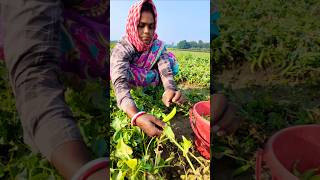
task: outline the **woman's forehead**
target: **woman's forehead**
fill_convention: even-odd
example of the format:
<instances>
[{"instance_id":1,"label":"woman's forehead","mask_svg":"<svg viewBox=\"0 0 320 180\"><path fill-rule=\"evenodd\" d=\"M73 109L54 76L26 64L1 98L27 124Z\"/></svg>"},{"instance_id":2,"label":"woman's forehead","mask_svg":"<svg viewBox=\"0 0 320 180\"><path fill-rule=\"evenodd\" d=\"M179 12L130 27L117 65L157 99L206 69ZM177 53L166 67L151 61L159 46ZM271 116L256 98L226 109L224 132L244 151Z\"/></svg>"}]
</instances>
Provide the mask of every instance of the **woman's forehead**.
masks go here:
<instances>
[{"instance_id":1,"label":"woman's forehead","mask_svg":"<svg viewBox=\"0 0 320 180\"><path fill-rule=\"evenodd\" d=\"M149 24L153 24L154 22L154 18L152 13L147 11L143 11L145 12L142 12L140 19L140 23Z\"/></svg>"}]
</instances>

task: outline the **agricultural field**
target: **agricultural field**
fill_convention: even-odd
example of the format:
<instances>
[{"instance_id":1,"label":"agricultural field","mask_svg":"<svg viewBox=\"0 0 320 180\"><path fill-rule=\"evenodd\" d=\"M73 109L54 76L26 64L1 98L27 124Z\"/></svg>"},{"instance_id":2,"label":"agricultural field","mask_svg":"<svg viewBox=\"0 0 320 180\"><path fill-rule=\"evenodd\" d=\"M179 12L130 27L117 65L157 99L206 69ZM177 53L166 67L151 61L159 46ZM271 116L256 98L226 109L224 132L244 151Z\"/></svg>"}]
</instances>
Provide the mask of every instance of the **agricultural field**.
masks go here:
<instances>
[{"instance_id":1,"label":"agricultural field","mask_svg":"<svg viewBox=\"0 0 320 180\"><path fill-rule=\"evenodd\" d=\"M67 102L74 114L75 119L77 120L82 134L86 143L90 149L94 158L102 157L111 152L112 167L112 177L120 179L134 175L139 179L140 177L157 178L165 178L176 177L180 178L181 175L188 175L188 179L193 176L194 172L198 172L205 177L209 175L209 161L201 157L195 150L192 144L193 140L192 130L189 124L188 114L188 110L191 104L209 98L209 53L204 53L184 52L174 51L178 59L180 66L180 71L177 77L177 81L180 87L190 101L190 105L183 107L177 107L177 112L174 118L170 121L176 142L186 144L178 145L173 143L172 133L170 137L164 136L157 138L148 138L139 128L130 126L128 117L116 107L114 94L112 90L110 102L106 98L106 83L98 80L88 80L80 83L76 83L65 80L65 84L67 88L65 94ZM63 179L49 163L38 154L31 152L28 146L24 144L21 124L16 109L13 94L8 81L8 75L3 61L0 61L0 68L0 179ZM165 108L160 101L160 97L164 91L160 88L150 89L147 91L142 91L138 89L133 91L134 97L138 98L137 103L140 107L144 107L146 111L160 117L171 112L172 108ZM193 171L183 153L186 152L189 159L193 165L195 171ZM190 68L198 68L198 73L194 73ZM111 148L106 142L110 140L106 137L110 137ZM110 105L110 115L107 113L107 109ZM111 124L111 130L108 128L107 124ZM185 141L181 135L185 135ZM185 165L185 169L181 167ZM110 118L113 120L109 122ZM126 157L129 159L122 159Z\"/></svg>"},{"instance_id":2,"label":"agricultural field","mask_svg":"<svg viewBox=\"0 0 320 180\"><path fill-rule=\"evenodd\" d=\"M258 149L263 147L267 140L276 132L284 128L295 125L320 123L320 38L320 2L315 0L305 1L283 1L273 0L260 2L241 0L227 0L220 1L219 8L221 17L218 21L221 35L212 41L212 51L214 79L214 86L217 92L225 93L230 100L239 107L238 120L243 122L235 134L223 137L214 137L213 153L214 157L214 171L217 179L224 179L247 180L254 179L255 165L255 153ZM265 179L270 178L270 174L267 170L262 172Z\"/></svg>"},{"instance_id":3,"label":"agricultural field","mask_svg":"<svg viewBox=\"0 0 320 180\"><path fill-rule=\"evenodd\" d=\"M28 146L23 143L23 134L21 124L16 110L14 98L8 79L8 75L3 61L0 61L0 146L0 179L26 179L39 180L48 179L52 180L56 179L58 180L63 179L49 163L48 161L43 158L38 154L31 152ZM95 81L86 81L79 84L74 84L72 85L66 81L67 87L66 94L66 100L74 114L75 119L77 120L82 134L86 143L90 148L93 157L104 157L108 152L106 135L108 132L106 125L109 119L106 110L108 106L108 102L106 99L105 83L97 80Z\"/></svg>"},{"instance_id":4,"label":"agricultural field","mask_svg":"<svg viewBox=\"0 0 320 180\"><path fill-rule=\"evenodd\" d=\"M179 65L179 73L175 78L178 86L187 97L189 101L187 105L180 107L176 106L176 114L169 122L164 132L160 137L154 138L149 138L137 127L130 125L130 119L117 107L114 92L111 92L111 101L110 105L111 113L111 138L110 142L111 146L111 175L112 179L182 179L194 179L197 177L201 179L209 179L210 173L210 162L199 155L193 144L194 136L189 121L189 116L188 112L191 105L199 101L205 100L209 100L209 86L210 78L209 74L210 54L201 52L192 52L169 49L176 55ZM160 119L165 119L172 111L174 107L165 107L161 101L161 97L164 91L162 87L152 87L143 89L138 88L131 91L138 108L154 115Z\"/></svg>"}]
</instances>

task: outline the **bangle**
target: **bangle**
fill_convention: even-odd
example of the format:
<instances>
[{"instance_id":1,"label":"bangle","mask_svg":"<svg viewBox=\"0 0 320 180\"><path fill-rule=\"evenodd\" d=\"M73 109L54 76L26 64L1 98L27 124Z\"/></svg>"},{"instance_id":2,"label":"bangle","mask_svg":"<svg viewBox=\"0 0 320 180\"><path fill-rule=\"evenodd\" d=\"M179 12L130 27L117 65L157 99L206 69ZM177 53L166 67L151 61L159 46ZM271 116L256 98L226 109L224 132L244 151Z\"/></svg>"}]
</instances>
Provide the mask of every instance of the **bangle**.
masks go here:
<instances>
[{"instance_id":1,"label":"bangle","mask_svg":"<svg viewBox=\"0 0 320 180\"><path fill-rule=\"evenodd\" d=\"M108 166L109 162L108 158L104 157L105 158L100 158L89 162L84 165L72 176L71 180L84 180L88 178L91 175L99 170L104 169L106 169Z\"/></svg>"},{"instance_id":2,"label":"bangle","mask_svg":"<svg viewBox=\"0 0 320 180\"><path fill-rule=\"evenodd\" d=\"M136 119L140 116L144 114L146 114L146 112L142 111L137 113L131 118L131 123L132 125L136 125Z\"/></svg>"}]
</instances>

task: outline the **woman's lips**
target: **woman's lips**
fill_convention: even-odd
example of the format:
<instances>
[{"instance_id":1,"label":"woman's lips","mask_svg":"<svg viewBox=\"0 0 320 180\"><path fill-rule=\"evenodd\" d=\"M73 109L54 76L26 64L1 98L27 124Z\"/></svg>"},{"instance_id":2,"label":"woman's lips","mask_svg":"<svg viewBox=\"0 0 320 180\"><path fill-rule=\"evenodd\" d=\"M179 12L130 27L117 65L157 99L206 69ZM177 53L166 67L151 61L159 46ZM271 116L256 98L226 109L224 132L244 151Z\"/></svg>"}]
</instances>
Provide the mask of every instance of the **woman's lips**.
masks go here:
<instances>
[{"instance_id":1,"label":"woman's lips","mask_svg":"<svg viewBox=\"0 0 320 180\"><path fill-rule=\"evenodd\" d=\"M142 39L144 40L142 41L150 41L152 39L148 37L146 37Z\"/></svg>"}]
</instances>

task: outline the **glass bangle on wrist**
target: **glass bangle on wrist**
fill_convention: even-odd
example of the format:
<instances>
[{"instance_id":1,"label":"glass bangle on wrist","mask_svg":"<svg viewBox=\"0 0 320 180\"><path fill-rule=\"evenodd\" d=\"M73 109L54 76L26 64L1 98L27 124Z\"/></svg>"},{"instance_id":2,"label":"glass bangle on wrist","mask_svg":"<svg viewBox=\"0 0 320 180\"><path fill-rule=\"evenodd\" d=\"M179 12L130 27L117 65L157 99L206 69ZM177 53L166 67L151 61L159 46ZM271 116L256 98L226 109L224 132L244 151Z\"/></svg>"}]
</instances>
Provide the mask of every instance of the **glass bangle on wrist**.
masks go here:
<instances>
[{"instance_id":1,"label":"glass bangle on wrist","mask_svg":"<svg viewBox=\"0 0 320 180\"><path fill-rule=\"evenodd\" d=\"M136 125L136 119L142 115L147 113L143 111L141 111L137 113L131 118L131 123L132 125Z\"/></svg>"},{"instance_id":2,"label":"glass bangle on wrist","mask_svg":"<svg viewBox=\"0 0 320 180\"><path fill-rule=\"evenodd\" d=\"M107 168L109 163L109 159L107 157L103 157L103 158L96 159L89 162L84 165L72 176L71 180L85 180L93 174L102 169L106 169Z\"/></svg>"}]
</instances>

